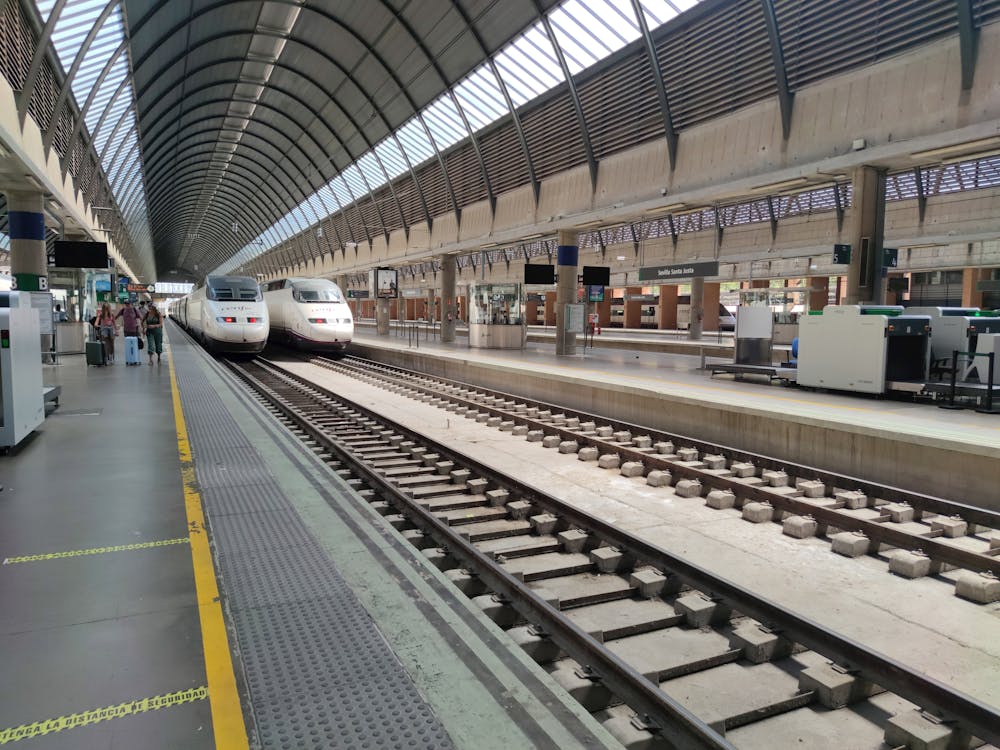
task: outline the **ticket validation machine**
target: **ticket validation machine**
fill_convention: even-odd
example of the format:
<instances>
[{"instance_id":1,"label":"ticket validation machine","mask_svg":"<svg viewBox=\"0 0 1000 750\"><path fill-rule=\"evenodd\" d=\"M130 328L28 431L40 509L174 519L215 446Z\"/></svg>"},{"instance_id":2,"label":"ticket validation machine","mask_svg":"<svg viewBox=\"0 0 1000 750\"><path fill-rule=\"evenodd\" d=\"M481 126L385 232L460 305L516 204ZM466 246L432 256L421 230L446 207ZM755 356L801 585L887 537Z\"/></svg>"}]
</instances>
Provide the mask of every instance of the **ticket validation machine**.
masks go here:
<instances>
[{"instance_id":1,"label":"ticket validation machine","mask_svg":"<svg viewBox=\"0 0 1000 750\"><path fill-rule=\"evenodd\" d=\"M931 320L929 316L905 315L902 306L827 305L821 315L808 315L800 319L798 370L797 382L804 386L880 394L890 390L919 390L926 383L930 360Z\"/></svg>"},{"instance_id":2,"label":"ticket validation machine","mask_svg":"<svg viewBox=\"0 0 1000 750\"><path fill-rule=\"evenodd\" d=\"M26 293L6 292L0 294L0 449L6 450L16 445L35 429L43 423L44 417L39 321L37 312L31 305L30 295Z\"/></svg>"}]
</instances>

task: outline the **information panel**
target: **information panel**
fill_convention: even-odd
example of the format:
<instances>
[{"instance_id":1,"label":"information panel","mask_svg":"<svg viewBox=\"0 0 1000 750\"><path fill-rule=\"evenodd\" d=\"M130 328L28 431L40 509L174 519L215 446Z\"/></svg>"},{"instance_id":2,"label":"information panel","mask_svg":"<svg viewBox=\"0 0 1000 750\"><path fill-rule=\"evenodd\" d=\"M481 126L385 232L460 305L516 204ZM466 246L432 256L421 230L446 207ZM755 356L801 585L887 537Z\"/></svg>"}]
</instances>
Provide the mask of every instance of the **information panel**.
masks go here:
<instances>
[{"instance_id":1,"label":"information panel","mask_svg":"<svg viewBox=\"0 0 1000 750\"><path fill-rule=\"evenodd\" d=\"M566 330L567 332L584 334L585 330L585 306L582 304L568 304L565 306L566 314Z\"/></svg>"},{"instance_id":2,"label":"information panel","mask_svg":"<svg viewBox=\"0 0 1000 750\"><path fill-rule=\"evenodd\" d=\"M640 268L638 277L639 281L666 281L698 277L710 277L717 276L719 272L719 261L706 261L670 265Z\"/></svg>"},{"instance_id":3,"label":"information panel","mask_svg":"<svg viewBox=\"0 0 1000 750\"><path fill-rule=\"evenodd\" d=\"M51 293L37 292L30 292L30 296L32 309L37 310L40 324L40 334L44 335L53 333L53 297Z\"/></svg>"}]
</instances>

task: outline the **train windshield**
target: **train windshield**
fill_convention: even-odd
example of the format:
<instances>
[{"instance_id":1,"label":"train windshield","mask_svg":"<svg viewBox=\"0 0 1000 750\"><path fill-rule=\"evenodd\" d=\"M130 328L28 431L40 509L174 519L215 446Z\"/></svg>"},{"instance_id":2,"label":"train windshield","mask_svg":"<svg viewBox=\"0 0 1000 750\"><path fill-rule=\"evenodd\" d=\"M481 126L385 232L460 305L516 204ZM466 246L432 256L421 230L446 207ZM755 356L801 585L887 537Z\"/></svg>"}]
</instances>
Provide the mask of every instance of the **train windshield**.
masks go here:
<instances>
[{"instance_id":1,"label":"train windshield","mask_svg":"<svg viewBox=\"0 0 1000 750\"><path fill-rule=\"evenodd\" d=\"M245 277L210 277L207 282L207 295L209 299L219 301L258 301L263 298L258 284L252 279Z\"/></svg>"},{"instance_id":2,"label":"train windshield","mask_svg":"<svg viewBox=\"0 0 1000 750\"><path fill-rule=\"evenodd\" d=\"M313 284L296 284L293 289L293 297L297 302L310 303L327 303L331 302L338 303L345 301L339 287L334 284L327 285Z\"/></svg>"}]
</instances>

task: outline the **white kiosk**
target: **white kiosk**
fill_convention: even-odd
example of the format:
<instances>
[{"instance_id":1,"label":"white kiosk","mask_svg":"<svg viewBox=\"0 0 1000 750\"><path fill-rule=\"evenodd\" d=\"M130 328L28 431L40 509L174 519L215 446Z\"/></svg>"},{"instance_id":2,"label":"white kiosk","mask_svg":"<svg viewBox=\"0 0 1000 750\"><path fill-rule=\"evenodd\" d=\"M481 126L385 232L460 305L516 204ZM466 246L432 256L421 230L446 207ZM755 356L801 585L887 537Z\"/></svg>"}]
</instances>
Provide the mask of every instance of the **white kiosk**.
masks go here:
<instances>
[{"instance_id":1,"label":"white kiosk","mask_svg":"<svg viewBox=\"0 0 1000 750\"><path fill-rule=\"evenodd\" d=\"M5 451L19 443L44 421L45 412L42 383L41 350L38 313L32 307L29 293L3 292L0 296L0 420L0 449Z\"/></svg>"}]
</instances>

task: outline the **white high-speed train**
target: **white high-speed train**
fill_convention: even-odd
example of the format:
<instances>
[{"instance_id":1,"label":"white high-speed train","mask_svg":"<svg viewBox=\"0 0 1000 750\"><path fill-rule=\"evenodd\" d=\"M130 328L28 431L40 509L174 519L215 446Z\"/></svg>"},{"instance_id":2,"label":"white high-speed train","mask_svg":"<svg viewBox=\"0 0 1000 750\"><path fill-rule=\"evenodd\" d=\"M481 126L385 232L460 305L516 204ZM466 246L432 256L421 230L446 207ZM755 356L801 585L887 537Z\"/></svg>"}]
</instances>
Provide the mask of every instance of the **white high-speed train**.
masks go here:
<instances>
[{"instance_id":1,"label":"white high-speed train","mask_svg":"<svg viewBox=\"0 0 1000 750\"><path fill-rule=\"evenodd\" d=\"M339 286L330 280L318 278L291 278L265 283L264 296L270 318L270 335L272 340L305 349L332 351L343 351L353 338L354 326L352 313Z\"/></svg>"},{"instance_id":2,"label":"white high-speed train","mask_svg":"<svg viewBox=\"0 0 1000 750\"><path fill-rule=\"evenodd\" d=\"M269 328L268 310L258 283L253 278L237 276L209 276L203 285L197 287L189 294L178 301L170 311L171 317L176 320L207 348L220 353L259 353L266 345Z\"/></svg>"}]
</instances>

